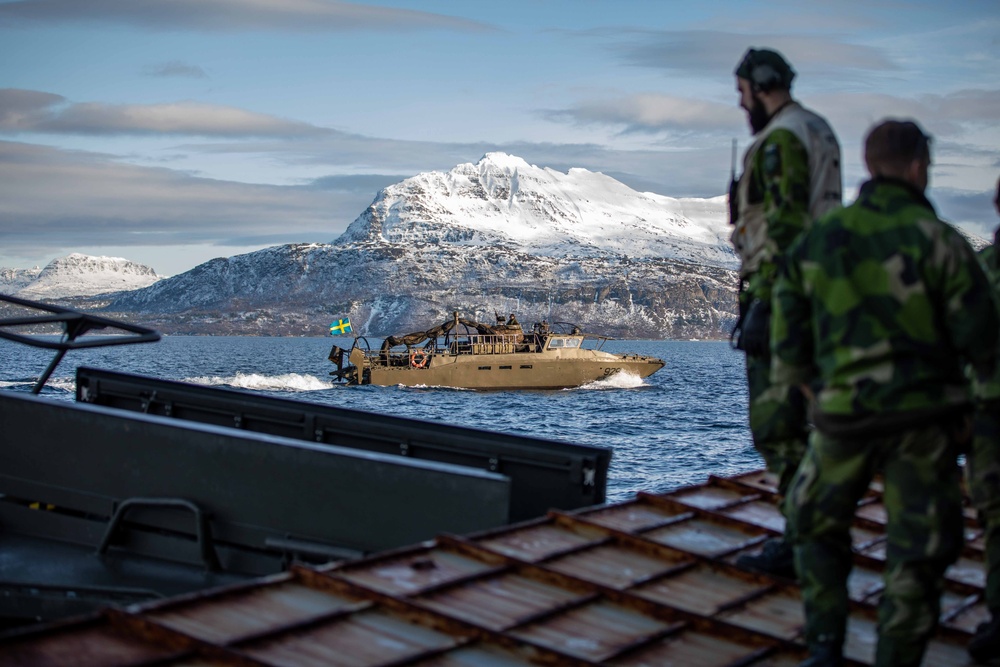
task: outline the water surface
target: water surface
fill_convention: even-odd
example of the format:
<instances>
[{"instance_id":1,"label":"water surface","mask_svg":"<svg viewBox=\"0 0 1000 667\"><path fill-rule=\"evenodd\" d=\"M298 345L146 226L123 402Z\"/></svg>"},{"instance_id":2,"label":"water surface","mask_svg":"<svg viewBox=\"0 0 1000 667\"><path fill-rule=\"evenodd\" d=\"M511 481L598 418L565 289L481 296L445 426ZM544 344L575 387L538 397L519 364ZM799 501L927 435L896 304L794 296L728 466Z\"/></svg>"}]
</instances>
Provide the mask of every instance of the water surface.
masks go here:
<instances>
[{"instance_id":1,"label":"water surface","mask_svg":"<svg viewBox=\"0 0 1000 667\"><path fill-rule=\"evenodd\" d=\"M316 338L205 337L168 336L155 343L69 351L42 393L53 400L74 400L76 366L83 365L231 388L359 410L555 440L608 447L613 450L608 489L608 501L628 500L638 491L663 492L684 485L704 482L710 474L726 476L762 467L762 462L752 447L746 420L746 391L742 357L723 342L679 341L610 341L604 348L612 352L632 352L662 357L667 366L647 379L618 376L576 389L549 391L476 391L441 388L349 387L333 383L328 374L333 367L326 357L333 342L349 347L350 339ZM29 391L52 357L52 352L0 340L0 389Z\"/></svg>"}]
</instances>

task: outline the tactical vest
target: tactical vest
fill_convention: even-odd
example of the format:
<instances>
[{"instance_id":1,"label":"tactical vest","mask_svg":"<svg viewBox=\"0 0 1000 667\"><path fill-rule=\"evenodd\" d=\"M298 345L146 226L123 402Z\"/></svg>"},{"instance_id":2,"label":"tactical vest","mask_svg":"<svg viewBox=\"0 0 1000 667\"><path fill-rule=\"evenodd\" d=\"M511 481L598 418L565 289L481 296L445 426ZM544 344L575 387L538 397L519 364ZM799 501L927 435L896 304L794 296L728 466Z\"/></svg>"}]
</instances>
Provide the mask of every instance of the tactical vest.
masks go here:
<instances>
[{"instance_id":1,"label":"tactical vest","mask_svg":"<svg viewBox=\"0 0 1000 667\"><path fill-rule=\"evenodd\" d=\"M830 126L822 117L805 109L798 102L791 102L782 108L759 134L744 154L743 170L736 189L738 218L730 240L741 260L740 276L745 278L757 270L762 260L785 249L768 248L768 225L763 201L750 203L749 197L752 165L757 151L771 133L779 129L789 130L800 140L807 152L810 179L809 216L807 224L842 204L842 188L839 144Z\"/></svg>"}]
</instances>

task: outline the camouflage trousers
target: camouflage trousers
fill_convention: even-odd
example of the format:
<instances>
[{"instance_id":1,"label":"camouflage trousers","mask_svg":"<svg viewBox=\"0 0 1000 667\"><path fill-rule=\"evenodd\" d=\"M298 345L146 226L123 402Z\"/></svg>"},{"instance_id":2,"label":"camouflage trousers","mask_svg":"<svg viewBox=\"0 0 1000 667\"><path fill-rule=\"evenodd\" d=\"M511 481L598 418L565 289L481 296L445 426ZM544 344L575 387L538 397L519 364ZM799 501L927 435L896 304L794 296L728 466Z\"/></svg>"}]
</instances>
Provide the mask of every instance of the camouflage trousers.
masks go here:
<instances>
[{"instance_id":1,"label":"camouflage trousers","mask_svg":"<svg viewBox=\"0 0 1000 667\"><path fill-rule=\"evenodd\" d=\"M944 426L930 425L888 436L835 438L813 430L807 451L786 498L789 518L786 534L793 544L806 615L806 640L810 647L826 644L843 645L849 607L847 581L852 566L851 527L856 507L877 472L884 476L883 496L888 519L884 589L878 612L878 644L875 665L919 665L929 639L937 625L944 572L961 552L963 533L960 481L953 431Z\"/></svg>"},{"instance_id":2,"label":"camouflage trousers","mask_svg":"<svg viewBox=\"0 0 1000 667\"><path fill-rule=\"evenodd\" d=\"M749 393L749 423L754 445L764 460L768 470L778 477L778 492L783 495L787 493L788 486L805 452L808 433L806 415L806 401L797 387L771 384L770 375L771 357L746 355L746 365Z\"/></svg>"},{"instance_id":3,"label":"camouflage trousers","mask_svg":"<svg viewBox=\"0 0 1000 667\"><path fill-rule=\"evenodd\" d=\"M993 617L1000 618L1000 400L979 404L974 420L973 440L967 456L966 479L969 494L985 532L985 564L986 576L985 597L986 603Z\"/></svg>"}]
</instances>

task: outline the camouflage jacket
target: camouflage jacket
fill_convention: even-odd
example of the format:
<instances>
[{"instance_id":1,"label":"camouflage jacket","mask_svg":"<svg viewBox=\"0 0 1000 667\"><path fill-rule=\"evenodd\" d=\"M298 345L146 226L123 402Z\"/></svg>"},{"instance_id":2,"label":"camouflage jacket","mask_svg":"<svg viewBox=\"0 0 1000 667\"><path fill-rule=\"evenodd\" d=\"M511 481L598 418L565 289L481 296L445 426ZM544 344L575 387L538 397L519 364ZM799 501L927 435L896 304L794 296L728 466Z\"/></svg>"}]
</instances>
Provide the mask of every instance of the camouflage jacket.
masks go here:
<instances>
[{"instance_id":1,"label":"camouflage jacket","mask_svg":"<svg viewBox=\"0 0 1000 667\"><path fill-rule=\"evenodd\" d=\"M824 119L793 101L778 111L744 154L742 175L732 195L737 203L737 218L731 240L741 260L740 275L749 281L749 291L758 298L768 299L782 257L795 238L815 219L841 204L840 148L835 135Z\"/></svg>"},{"instance_id":2,"label":"camouflage jacket","mask_svg":"<svg viewBox=\"0 0 1000 667\"><path fill-rule=\"evenodd\" d=\"M816 397L813 418L819 430L834 433L840 428L865 431L930 419L970 403L970 391L963 370L965 360L982 372L992 371L997 350L1000 321L988 281L971 247L957 231L937 218L933 208L923 195L903 182L877 178L864 184L856 202L819 220L793 244L774 292L772 323L772 375L775 382L810 385Z\"/></svg>"},{"instance_id":3,"label":"camouflage jacket","mask_svg":"<svg viewBox=\"0 0 1000 667\"><path fill-rule=\"evenodd\" d=\"M979 256L984 269L991 281L998 306L1000 308L1000 227L995 231L994 243L980 251ZM977 381L975 385L975 392L978 399L992 401L1000 400L1000 360L991 380Z\"/></svg>"}]
</instances>

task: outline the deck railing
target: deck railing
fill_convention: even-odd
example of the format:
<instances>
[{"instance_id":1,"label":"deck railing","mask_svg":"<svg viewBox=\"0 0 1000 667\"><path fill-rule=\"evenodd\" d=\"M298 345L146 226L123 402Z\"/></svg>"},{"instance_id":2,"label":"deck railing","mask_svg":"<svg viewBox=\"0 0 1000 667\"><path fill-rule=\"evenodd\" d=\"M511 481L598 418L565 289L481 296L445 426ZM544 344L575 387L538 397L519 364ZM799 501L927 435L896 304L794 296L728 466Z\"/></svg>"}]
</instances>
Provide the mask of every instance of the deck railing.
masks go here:
<instances>
[{"instance_id":1,"label":"deck railing","mask_svg":"<svg viewBox=\"0 0 1000 667\"><path fill-rule=\"evenodd\" d=\"M517 352L536 352L540 350L542 341L533 334L467 334L453 339L445 346L438 338L433 349L433 355L490 355L509 354ZM410 362L409 356L412 351L425 350L421 345L406 351L390 351L387 356L383 351L373 351L365 354L376 363L386 365L403 365Z\"/></svg>"}]
</instances>

